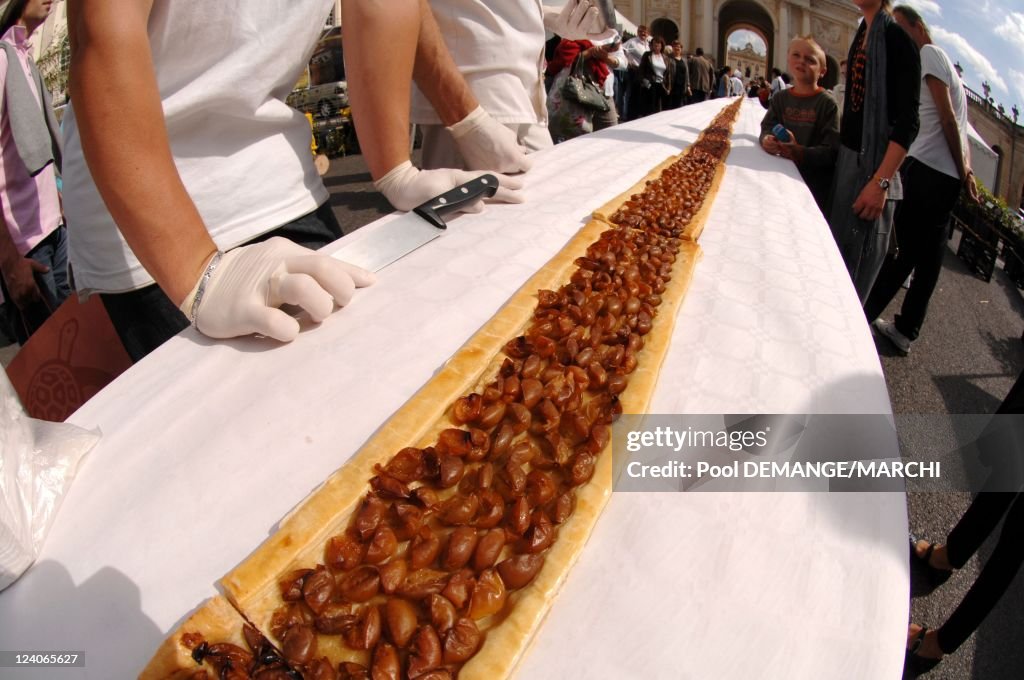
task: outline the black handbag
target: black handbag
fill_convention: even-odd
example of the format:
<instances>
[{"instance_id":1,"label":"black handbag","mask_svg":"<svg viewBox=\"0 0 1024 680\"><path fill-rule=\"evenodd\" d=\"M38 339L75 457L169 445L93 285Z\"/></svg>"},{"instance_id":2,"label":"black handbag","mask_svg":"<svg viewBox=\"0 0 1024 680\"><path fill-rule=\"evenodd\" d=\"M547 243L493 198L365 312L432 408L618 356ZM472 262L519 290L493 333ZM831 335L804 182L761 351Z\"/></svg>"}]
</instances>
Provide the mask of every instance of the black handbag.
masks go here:
<instances>
[{"instance_id":1,"label":"black handbag","mask_svg":"<svg viewBox=\"0 0 1024 680\"><path fill-rule=\"evenodd\" d=\"M588 108L601 112L606 112L610 110L607 98L598 86L583 70L584 59L581 51L574 61L569 74L562 88L562 95L566 98Z\"/></svg>"}]
</instances>

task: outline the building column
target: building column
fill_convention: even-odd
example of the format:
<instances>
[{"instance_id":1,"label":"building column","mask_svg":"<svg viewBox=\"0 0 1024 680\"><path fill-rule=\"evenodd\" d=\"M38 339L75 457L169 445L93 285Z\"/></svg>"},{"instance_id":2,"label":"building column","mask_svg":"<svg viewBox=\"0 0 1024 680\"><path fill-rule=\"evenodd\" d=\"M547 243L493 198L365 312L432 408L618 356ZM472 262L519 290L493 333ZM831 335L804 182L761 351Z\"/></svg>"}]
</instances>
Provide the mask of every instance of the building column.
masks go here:
<instances>
[{"instance_id":1,"label":"building column","mask_svg":"<svg viewBox=\"0 0 1024 680\"><path fill-rule=\"evenodd\" d=\"M693 47L701 46L707 55L714 56L713 44L714 38L712 34L713 0L701 0L702 4L702 11L700 23L701 27L698 44Z\"/></svg>"},{"instance_id":2,"label":"building column","mask_svg":"<svg viewBox=\"0 0 1024 680\"><path fill-rule=\"evenodd\" d=\"M633 0L633 16L637 17L636 23L638 26L642 24L645 25L647 24L645 13L646 8L646 4L645 0Z\"/></svg>"},{"instance_id":3,"label":"building column","mask_svg":"<svg viewBox=\"0 0 1024 680\"><path fill-rule=\"evenodd\" d=\"M776 66L781 70L785 70L790 28L790 17L791 9L789 3L784 1L780 4L778 16L779 21L776 30L774 56L775 64L768 64L768 70Z\"/></svg>"},{"instance_id":4,"label":"building column","mask_svg":"<svg viewBox=\"0 0 1024 680\"><path fill-rule=\"evenodd\" d=\"M802 35L811 35L811 14L809 8L802 8Z\"/></svg>"},{"instance_id":5,"label":"building column","mask_svg":"<svg viewBox=\"0 0 1024 680\"><path fill-rule=\"evenodd\" d=\"M693 32L692 28L691 5L691 0L680 0L680 40L683 44L684 51L692 51L694 47L692 41Z\"/></svg>"}]
</instances>

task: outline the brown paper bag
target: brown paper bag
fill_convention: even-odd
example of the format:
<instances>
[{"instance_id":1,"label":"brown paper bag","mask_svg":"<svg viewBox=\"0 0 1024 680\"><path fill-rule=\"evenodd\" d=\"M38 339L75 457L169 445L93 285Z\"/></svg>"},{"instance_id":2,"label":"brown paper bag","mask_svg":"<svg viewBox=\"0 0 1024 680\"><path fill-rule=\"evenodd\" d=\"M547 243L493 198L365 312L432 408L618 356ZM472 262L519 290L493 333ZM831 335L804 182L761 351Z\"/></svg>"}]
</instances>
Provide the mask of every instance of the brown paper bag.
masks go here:
<instances>
[{"instance_id":1,"label":"brown paper bag","mask_svg":"<svg viewBox=\"0 0 1024 680\"><path fill-rule=\"evenodd\" d=\"M53 314L19 351L7 369L8 376L29 415L38 419L61 422L129 367L132 363L111 323L99 296L95 294L82 304L73 293Z\"/></svg>"}]
</instances>

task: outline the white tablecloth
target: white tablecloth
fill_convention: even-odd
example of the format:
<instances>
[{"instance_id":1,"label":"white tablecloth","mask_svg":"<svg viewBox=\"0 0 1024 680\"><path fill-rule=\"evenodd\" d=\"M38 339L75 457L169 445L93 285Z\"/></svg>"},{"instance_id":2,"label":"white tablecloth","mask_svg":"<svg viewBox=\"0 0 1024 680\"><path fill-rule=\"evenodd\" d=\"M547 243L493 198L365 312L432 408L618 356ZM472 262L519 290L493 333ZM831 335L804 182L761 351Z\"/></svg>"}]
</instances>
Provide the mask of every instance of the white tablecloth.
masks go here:
<instances>
[{"instance_id":1,"label":"white tablecloth","mask_svg":"<svg viewBox=\"0 0 1024 680\"><path fill-rule=\"evenodd\" d=\"M563 246L595 207L626 189L662 159L688 145L724 103L715 101L666 113L567 143L541 154L528 177L527 202L455 219L446 235L383 271L376 285L357 294L353 303L287 346L253 338L213 343L188 330L123 375L72 417L74 424L102 429L103 439L86 459L35 567L0 597L0 650L85 650L87 668L60 671L59 678L120 678L133 676L188 611L216 592L214 583L274 531L277 522L343 462L537 269ZM615 494L518 674L522 678L889 678L900 673L908 603L905 500L901 494L753 493L632 494ZM680 316L651 408L654 413L888 413L890 408L881 369L859 305L829 232L791 163L767 155L755 145L762 108L752 99L742 108L724 181L701 241L705 253ZM17 672L11 677L59 677L50 670ZM373 224L347 238L361 238Z\"/></svg>"}]
</instances>

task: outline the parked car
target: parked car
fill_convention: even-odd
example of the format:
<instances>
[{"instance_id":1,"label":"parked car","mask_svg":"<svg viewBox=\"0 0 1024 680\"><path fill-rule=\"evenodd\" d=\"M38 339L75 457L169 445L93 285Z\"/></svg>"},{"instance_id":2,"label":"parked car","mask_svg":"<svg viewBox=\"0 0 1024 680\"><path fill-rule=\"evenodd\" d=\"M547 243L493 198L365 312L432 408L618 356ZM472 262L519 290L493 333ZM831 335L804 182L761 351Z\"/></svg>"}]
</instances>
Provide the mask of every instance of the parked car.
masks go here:
<instances>
[{"instance_id":1,"label":"parked car","mask_svg":"<svg viewBox=\"0 0 1024 680\"><path fill-rule=\"evenodd\" d=\"M287 97L287 104L305 113L310 113L319 118L328 118L338 115L340 111L348 106L347 81L336 81L301 89L295 90Z\"/></svg>"}]
</instances>

